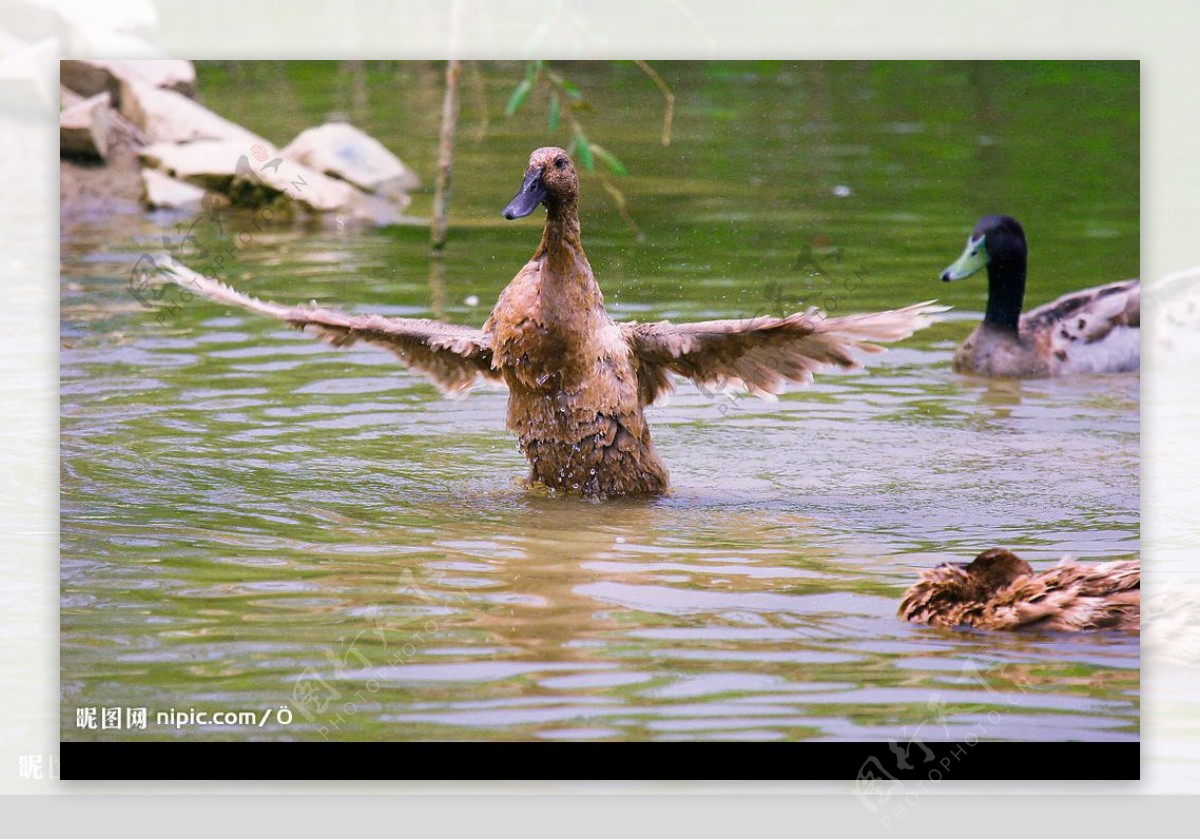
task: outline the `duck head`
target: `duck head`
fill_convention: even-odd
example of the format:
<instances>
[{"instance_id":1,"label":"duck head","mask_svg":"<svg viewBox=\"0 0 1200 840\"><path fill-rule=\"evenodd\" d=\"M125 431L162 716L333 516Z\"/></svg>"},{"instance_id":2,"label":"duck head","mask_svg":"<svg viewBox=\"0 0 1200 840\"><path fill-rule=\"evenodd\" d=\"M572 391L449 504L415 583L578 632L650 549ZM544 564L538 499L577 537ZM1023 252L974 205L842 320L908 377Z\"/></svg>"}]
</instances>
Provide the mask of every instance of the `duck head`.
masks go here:
<instances>
[{"instance_id":1,"label":"duck head","mask_svg":"<svg viewBox=\"0 0 1200 840\"><path fill-rule=\"evenodd\" d=\"M525 217L534 212L539 204L545 204L549 213L554 216L577 203L579 188L578 179L573 162L563 149L556 147L544 147L536 150L531 154L521 189L503 210L504 219L512 220Z\"/></svg>"},{"instance_id":2,"label":"duck head","mask_svg":"<svg viewBox=\"0 0 1200 840\"><path fill-rule=\"evenodd\" d=\"M1001 215L990 215L980 219L969 238L963 254L940 275L944 282L964 279L987 267L989 282L989 296L984 322L1014 335L1018 333L1026 279L1027 248L1024 234L1020 224L1012 217Z\"/></svg>"},{"instance_id":3,"label":"duck head","mask_svg":"<svg viewBox=\"0 0 1200 840\"><path fill-rule=\"evenodd\" d=\"M986 598L1009 586L1020 577L1033 574L1033 569L1028 563L1010 551L1002 548L993 548L981 553L969 564L965 566L965 570L979 592Z\"/></svg>"},{"instance_id":4,"label":"duck head","mask_svg":"<svg viewBox=\"0 0 1200 840\"><path fill-rule=\"evenodd\" d=\"M980 219L969 237L963 254L950 266L942 272L941 279L946 282L965 279L986 267L993 265L1002 266L1015 263L1019 254L1020 265L1023 272L1027 248L1023 229L1015 219L1001 215L990 215Z\"/></svg>"}]
</instances>

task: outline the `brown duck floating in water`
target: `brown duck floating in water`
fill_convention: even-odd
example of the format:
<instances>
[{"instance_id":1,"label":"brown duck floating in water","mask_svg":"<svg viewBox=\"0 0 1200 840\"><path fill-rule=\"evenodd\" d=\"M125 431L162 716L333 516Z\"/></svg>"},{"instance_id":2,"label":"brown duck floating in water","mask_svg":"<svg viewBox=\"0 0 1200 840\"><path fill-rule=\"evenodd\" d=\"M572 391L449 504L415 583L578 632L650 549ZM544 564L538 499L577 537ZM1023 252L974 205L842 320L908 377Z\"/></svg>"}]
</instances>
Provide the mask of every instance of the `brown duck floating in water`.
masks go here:
<instances>
[{"instance_id":1,"label":"brown duck floating in water","mask_svg":"<svg viewBox=\"0 0 1200 840\"><path fill-rule=\"evenodd\" d=\"M532 465L531 480L554 489L589 496L618 496L661 493L668 487L668 474L655 451L642 408L674 390L672 372L710 387L741 386L758 395L778 394L786 382L809 383L815 370L833 366L847 369L861 366L855 353L878 353L884 349L870 342L901 340L931 322L931 315L946 309L927 302L892 311L829 318L815 309L781 318L766 317L681 324L616 323L606 312L602 295L582 247L577 206L579 187L574 165L564 150L548 146L532 152L520 191L503 211L506 219L526 217L543 204L547 210L544 232L536 251L503 292L482 329L425 320L349 314L318 308L282 306L253 299L174 263L164 263L173 281L212 299L282 319L297 328L313 327L321 337L340 347L361 340L386 347L446 392L462 392L480 379L505 382L510 392L507 424Z\"/></svg>"},{"instance_id":2,"label":"brown duck floating in water","mask_svg":"<svg viewBox=\"0 0 1200 840\"><path fill-rule=\"evenodd\" d=\"M944 282L966 279L986 266L989 288L985 318L956 351L952 365L956 371L991 377L1046 377L1077 374L1135 371L1140 367L1140 281L1127 280L1073 292L1022 315L1027 269L1027 244L1022 226L1010 216L992 215L979 219L960 258L940 275Z\"/></svg>"},{"instance_id":3,"label":"brown duck floating in water","mask_svg":"<svg viewBox=\"0 0 1200 840\"><path fill-rule=\"evenodd\" d=\"M899 609L899 616L910 621L946 627L965 625L994 630L1038 629L1068 631L1140 628L1140 561L1119 561L1097 564L1083 564L1065 560L1044 572L1037 572L1025 561L1006 549L994 548L981 553L971 564L943 564L922 573L922 579L905 593Z\"/></svg>"}]
</instances>

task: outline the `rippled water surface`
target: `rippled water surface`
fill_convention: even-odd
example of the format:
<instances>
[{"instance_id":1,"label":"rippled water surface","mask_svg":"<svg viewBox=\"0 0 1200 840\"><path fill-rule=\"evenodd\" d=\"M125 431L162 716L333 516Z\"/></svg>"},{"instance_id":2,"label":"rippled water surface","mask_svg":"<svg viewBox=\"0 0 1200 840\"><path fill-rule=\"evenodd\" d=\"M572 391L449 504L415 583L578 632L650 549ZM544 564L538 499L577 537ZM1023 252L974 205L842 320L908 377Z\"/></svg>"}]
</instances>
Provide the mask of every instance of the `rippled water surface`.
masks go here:
<instances>
[{"instance_id":1,"label":"rippled water surface","mask_svg":"<svg viewBox=\"0 0 1200 840\"><path fill-rule=\"evenodd\" d=\"M678 100L671 146L660 145L662 99L632 63L563 66L595 106L581 116L592 138L619 155L631 174L614 179L643 238L636 236L594 175L583 179L584 242L614 315L637 320L742 317L821 303L839 315L937 298L956 307L946 320L878 357L867 372L825 375L770 402L682 385L669 404L648 410L659 451L672 473L673 492L653 501L588 502L525 490L526 463L504 428L505 392L486 389L449 401L376 348L336 351L266 319L194 299L166 312L141 306L125 286L133 262L195 219L116 206L108 213L62 218L62 696L65 739L115 736L76 728L77 707L147 707L150 725L120 738L623 739L1136 739L1139 725L1137 635L1000 634L915 627L895 618L899 596L922 569L1006 544L1041 567L1068 553L1094 561L1138 556L1139 377L1124 375L1020 383L957 376L948 367L953 350L983 313L985 283L938 284L981 212L1008 212L1024 221L1032 245L1029 303L1138 273L1138 85L1135 65L976 64L660 65ZM500 219L533 147L569 138L545 132L545 102L534 97L516 119L499 116L521 66L491 65L466 73L449 254L443 269L430 264L425 227L263 226L230 211L191 229L208 248L230 247L227 281L260 297L477 324L538 241L538 222ZM205 104L280 143L336 111L382 139L430 182L442 91L439 66L366 64L201 65L199 87ZM272 711L264 725L165 726L157 712ZM410 214L428 216L431 187L417 193Z\"/></svg>"}]
</instances>

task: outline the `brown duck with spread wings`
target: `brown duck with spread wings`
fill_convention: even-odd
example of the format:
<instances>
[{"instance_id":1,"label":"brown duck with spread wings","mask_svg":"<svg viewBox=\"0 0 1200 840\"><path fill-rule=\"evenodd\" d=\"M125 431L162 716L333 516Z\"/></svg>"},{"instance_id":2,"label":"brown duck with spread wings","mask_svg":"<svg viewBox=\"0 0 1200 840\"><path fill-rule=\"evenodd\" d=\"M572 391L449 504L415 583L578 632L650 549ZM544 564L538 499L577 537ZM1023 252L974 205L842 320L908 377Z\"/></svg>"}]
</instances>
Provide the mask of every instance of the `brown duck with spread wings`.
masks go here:
<instances>
[{"instance_id":1,"label":"brown duck with spread wings","mask_svg":"<svg viewBox=\"0 0 1200 840\"><path fill-rule=\"evenodd\" d=\"M282 306L253 299L173 262L163 264L172 280L217 301L274 316L298 328L310 328L338 347L360 340L386 347L446 392L460 392L482 379L505 383L510 391L507 423L531 464L531 480L557 490L589 496L618 496L661 493L668 487L668 474L655 451L643 408L674 389L672 372L709 386L739 386L759 395L777 394L787 382L807 383L816 369L860 367L859 354L883 351L875 342L900 340L930 323L930 316L945 308L923 303L892 311L828 318L816 309L784 317L687 323L616 323L606 312L602 295L581 244L578 204L579 185L574 165L564 150L548 146L532 152L520 191L503 211L506 219L522 218L544 204L547 220L538 249L503 292L481 330L429 320L347 314L320 308Z\"/></svg>"}]
</instances>

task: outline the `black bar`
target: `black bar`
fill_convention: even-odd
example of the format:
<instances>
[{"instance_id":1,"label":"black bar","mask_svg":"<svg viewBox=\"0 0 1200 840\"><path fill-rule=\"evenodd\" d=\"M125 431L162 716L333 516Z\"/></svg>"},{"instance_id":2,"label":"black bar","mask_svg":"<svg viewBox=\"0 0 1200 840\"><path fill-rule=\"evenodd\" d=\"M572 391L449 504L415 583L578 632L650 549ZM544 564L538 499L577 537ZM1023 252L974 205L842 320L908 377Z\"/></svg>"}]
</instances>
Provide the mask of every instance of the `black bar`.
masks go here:
<instances>
[{"instance_id":1,"label":"black bar","mask_svg":"<svg viewBox=\"0 0 1200 840\"><path fill-rule=\"evenodd\" d=\"M109 741L60 743L62 780L378 780L379 767L392 768L399 774L417 771L423 780L480 779L504 773L531 773L528 779L630 780L634 779L751 780L776 779L773 772L786 772L779 780L856 780L875 790L907 780L1136 780L1140 778L1140 742L931 742L904 744L850 742L334 742Z\"/></svg>"}]
</instances>

